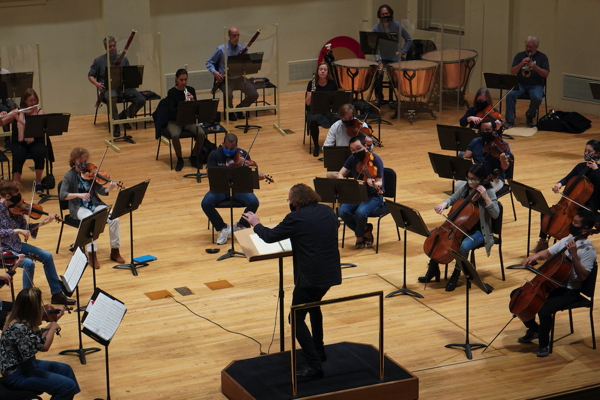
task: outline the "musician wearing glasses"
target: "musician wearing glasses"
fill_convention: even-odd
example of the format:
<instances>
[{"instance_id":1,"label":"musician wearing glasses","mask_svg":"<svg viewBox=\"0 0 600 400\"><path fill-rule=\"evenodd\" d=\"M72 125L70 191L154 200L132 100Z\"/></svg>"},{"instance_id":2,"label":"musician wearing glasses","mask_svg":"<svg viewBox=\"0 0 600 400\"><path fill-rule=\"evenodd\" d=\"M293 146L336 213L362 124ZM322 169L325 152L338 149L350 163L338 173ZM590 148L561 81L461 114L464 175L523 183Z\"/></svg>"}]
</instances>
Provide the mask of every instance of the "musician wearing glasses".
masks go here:
<instances>
[{"instance_id":1,"label":"musician wearing glasses","mask_svg":"<svg viewBox=\"0 0 600 400\"><path fill-rule=\"evenodd\" d=\"M118 120L130 118L134 118L139 110L144 106L146 99L134 88L129 88L122 91L113 88L111 95L113 99L112 104L112 118ZM99 93L103 93L107 90L108 86L107 80L105 75L107 67L107 58L105 53L94 59L88 75L88 79L96 88ZM114 64L118 57L116 40L111 35L103 39L105 49L108 47L111 65ZM116 99L117 101L117 96L121 96L123 100L129 102L130 106L125 110L118 114ZM113 137L120 137L120 132L119 125L115 125L113 132ZM120 66L131 66L126 56L120 61ZM127 129L132 129L128 124L124 124ZM105 103L109 100L105 97Z\"/></svg>"},{"instance_id":2,"label":"musician wearing glasses","mask_svg":"<svg viewBox=\"0 0 600 400\"><path fill-rule=\"evenodd\" d=\"M526 113L526 124L529 128L534 126L533 120L536 116L539 107L543 98L545 81L549 74L549 62L547 56L537 50L540 42L538 38L534 36L528 36L525 42L525 51L517 53L514 57L510 71L511 74L516 74L518 78L519 88L510 92L506 98L506 124L509 128L514 126L516 100L523 97L524 95L528 95L530 99L529 107Z\"/></svg>"},{"instance_id":3,"label":"musician wearing glasses","mask_svg":"<svg viewBox=\"0 0 600 400\"><path fill-rule=\"evenodd\" d=\"M229 108L233 108L233 90L239 90L246 96L237 107L248 107L254 103L258 98L258 94L256 88L252 82L245 80L243 76L228 76L228 93L225 93L224 87L225 71L225 57L235 56L240 54L246 47L239 43L240 35L238 28L232 26L228 31L228 42L224 45L218 46L206 63L207 70L213 74L215 79L224 95L224 101L228 103ZM233 121L246 118L242 112L229 113L229 120Z\"/></svg>"},{"instance_id":4,"label":"musician wearing glasses","mask_svg":"<svg viewBox=\"0 0 600 400\"><path fill-rule=\"evenodd\" d=\"M384 33L395 34L395 40L399 40L401 36L404 40L404 45L401 50L400 55L403 56L410 50L412 43L412 39L410 35L400 22L393 19L394 11L388 4L382 4L377 11L377 17L380 22L373 26L372 32L380 32ZM400 58L397 52L396 55L390 58L382 58L380 55L376 55L375 58L381 68L392 62L397 62ZM382 88L383 74L379 74L374 90L378 100L380 103L383 97Z\"/></svg>"}]
</instances>

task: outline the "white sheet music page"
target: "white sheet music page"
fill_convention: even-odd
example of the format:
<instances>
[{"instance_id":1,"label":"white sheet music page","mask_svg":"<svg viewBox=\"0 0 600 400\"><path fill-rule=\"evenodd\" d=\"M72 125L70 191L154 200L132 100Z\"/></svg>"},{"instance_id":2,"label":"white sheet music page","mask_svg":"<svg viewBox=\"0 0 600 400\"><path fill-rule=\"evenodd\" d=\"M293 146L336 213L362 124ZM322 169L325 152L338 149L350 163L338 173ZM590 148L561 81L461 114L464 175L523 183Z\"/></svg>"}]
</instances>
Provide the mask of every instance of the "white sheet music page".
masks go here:
<instances>
[{"instance_id":1,"label":"white sheet music page","mask_svg":"<svg viewBox=\"0 0 600 400\"><path fill-rule=\"evenodd\" d=\"M267 243L262 240L257 234L251 234L250 237L253 243L260 255L270 254L277 253L284 251L292 251L292 245L290 239L286 239L278 242L271 243Z\"/></svg>"},{"instance_id":2,"label":"white sheet music page","mask_svg":"<svg viewBox=\"0 0 600 400\"><path fill-rule=\"evenodd\" d=\"M87 261L87 257L80 247L78 247L71 259L69 263L65 272L64 279L64 283L69 292L73 291L77 285L82 275L86 265Z\"/></svg>"},{"instance_id":3,"label":"white sheet music page","mask_svg":"<svg viewBox=\"0 0 600 400\"><path fill-rule=\"evenodd\" d=\"M121 322L126 311L125 304L117 300L113 299L101 292L100 292L95 301L90 301L86 310L88 314L82 325L105 340L110 341L116 332Z\"/></svg>"}]
</instances>

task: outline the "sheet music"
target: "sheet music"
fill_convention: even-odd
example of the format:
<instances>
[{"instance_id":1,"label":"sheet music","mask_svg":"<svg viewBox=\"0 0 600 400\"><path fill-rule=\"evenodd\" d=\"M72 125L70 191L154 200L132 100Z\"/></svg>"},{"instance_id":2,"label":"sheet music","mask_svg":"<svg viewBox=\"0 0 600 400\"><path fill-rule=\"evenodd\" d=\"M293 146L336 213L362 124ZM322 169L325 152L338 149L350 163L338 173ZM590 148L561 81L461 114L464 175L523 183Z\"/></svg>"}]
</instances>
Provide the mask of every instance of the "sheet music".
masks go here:
<instances>
[{"instance_id":1,"label":"sheet music","mask_svg":"<svg viewBox=\"0 0 600 400\"><path fill-rule=\"evenodd\" d=\"M79 281L83 273L87 263L87 257L80 247L78 247L71 259L68 265L63 278L63 283L69 292L73 292Z\"/></svg>"},{"instance_id":2,"label":"sheet music","mask_svg":"<svg viewBox=\"0 0 600 400\"><path fill-rule=\"evenodd\" d=\"M91 300L88 304L86 311L88 314L83 324L84 327L96 334L105 340L110 341L116 332L126 311L125 304L117 300L113 299L101 292L100 292L95 300Z\"/></svg>"},{"instance_id":3,"label":"sheet music","mask_svg":"<svg viewBox=\"0 0 600 400\"><path fill-rule=\"evenodd\" d=\"M290 239L286 239L278 242L272 243L267 243L262 240L257 234L251 234L250 237L253 243L260 255L278 253L284 251L292 251L292 245Z\"/></svg>"}]
</instances>

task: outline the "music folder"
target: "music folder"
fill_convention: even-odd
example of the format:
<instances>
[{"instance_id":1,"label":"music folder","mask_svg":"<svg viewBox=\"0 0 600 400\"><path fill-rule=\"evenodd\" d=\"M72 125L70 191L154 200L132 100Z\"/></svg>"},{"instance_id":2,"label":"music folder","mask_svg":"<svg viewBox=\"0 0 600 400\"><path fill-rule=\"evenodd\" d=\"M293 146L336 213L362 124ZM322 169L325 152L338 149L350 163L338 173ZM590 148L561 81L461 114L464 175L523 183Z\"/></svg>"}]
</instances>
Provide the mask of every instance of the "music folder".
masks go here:
<instances>
[{"instance_id":1,"label":"music folder","mask_svg":"<svg viewBox=\"0 0 600 400\"><path fill-rule=\"evenodd\" d=\"M82 332L95 340L105 346L109 344L117 330L127 310L125 304L101 289L97 286L87 306L82 319Z\"/></svg>"}]
</instances>

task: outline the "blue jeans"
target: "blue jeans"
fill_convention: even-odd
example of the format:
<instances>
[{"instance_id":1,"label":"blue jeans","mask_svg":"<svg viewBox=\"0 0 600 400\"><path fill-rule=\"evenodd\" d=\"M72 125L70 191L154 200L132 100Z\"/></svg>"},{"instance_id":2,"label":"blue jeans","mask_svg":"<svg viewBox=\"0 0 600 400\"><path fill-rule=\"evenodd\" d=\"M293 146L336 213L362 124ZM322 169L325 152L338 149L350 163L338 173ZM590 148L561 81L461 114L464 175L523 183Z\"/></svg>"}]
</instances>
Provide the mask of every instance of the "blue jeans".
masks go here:
<instances>
[{"instance_id":1,"label":"blue jeans","mask_svg":"<svg viewBox=\"0 0 600 400\"><path fill-rule=\"evenodd\" d=\"M506 100L506 123L514 123L516 104L516 100L526 94L528 94L530 99L529 110L528 108L527 114L532 118L534 118L541 103L543 96L544 87L542 85L536 86L527 86L519 84L519 90L514 90L507 95Z\"/></svg>"},{"instance_id":2,"label":"blue jeans","mask_svg":"<svg viewBox=\"0 0 600 400\"><path fill-rule=\"evenodd\" d=\"M463 238L459 251L460 255L468 259L469 252L474 249L484 244L484 239L483 235L481 231L476 231L474 232L468 232L469 236L474 240L472 240L468 237Z\"/></svg>"},{"instance_id":3,"label":"blue jeans","mask_svg":"<svg viewBox=\"0 0 600 400\"><path fill-rule=\"evenodd\" d=\"M201 207L211 223L218 232L224 229L226 225L222 218L216 209L216 205L222 201L227 200L231 197L227 194L216 194L209 191L204 197L201 203ZM231 196L232 199L242 204L246 207L244 212L250 212L248 211L256 212L259 206L259 199L252 193L236 193ZM247 228L251 226L244 219L240 219L239 223Z\"/></svg>"},{"instance_id":4,"label":"blue jeans","mask_svg":"<svg viewBox=\"0 0 600 400\"><path fill-rule=\"evenodd\" d=\"M368 218L369 217L377 216L377 212L384 204L382 195L370 197L370 201L357 204L342 204L338 211L339 216L349 228L354 231L356 237L363 237Z\"/></svg>"},{"instance_id":5,"label":"blue jeans","mask_svg":"<svg viewBox=\"0 0 600 400\"><path fill-rule=\"evenodd\" d=\"M52 400L68 400L73 399L74 395L81 392L72 368L67 364L59 362L53 362L31 358L24 363L13 373L4 379L9 389L21 389L49 393Z\"/></svg>"},{"instance_id":6,"label":"blue jeans","mask_svg":"<svg viewBox=\"0 0 600 400\"><path fill-rule=\"evenodd\" d=\"M26 257L20 266L26 271L23 275L23 288L29 288L33 287L33 283L35 267L35 263L29 258L30 254L34 255L40 262L42 262L47 281L49 285L52 294L60 293L62 291L52 255L50 252L38 248L27 243L21 243L21 253L26 255Z\"/></svg>"}]
</instances>

